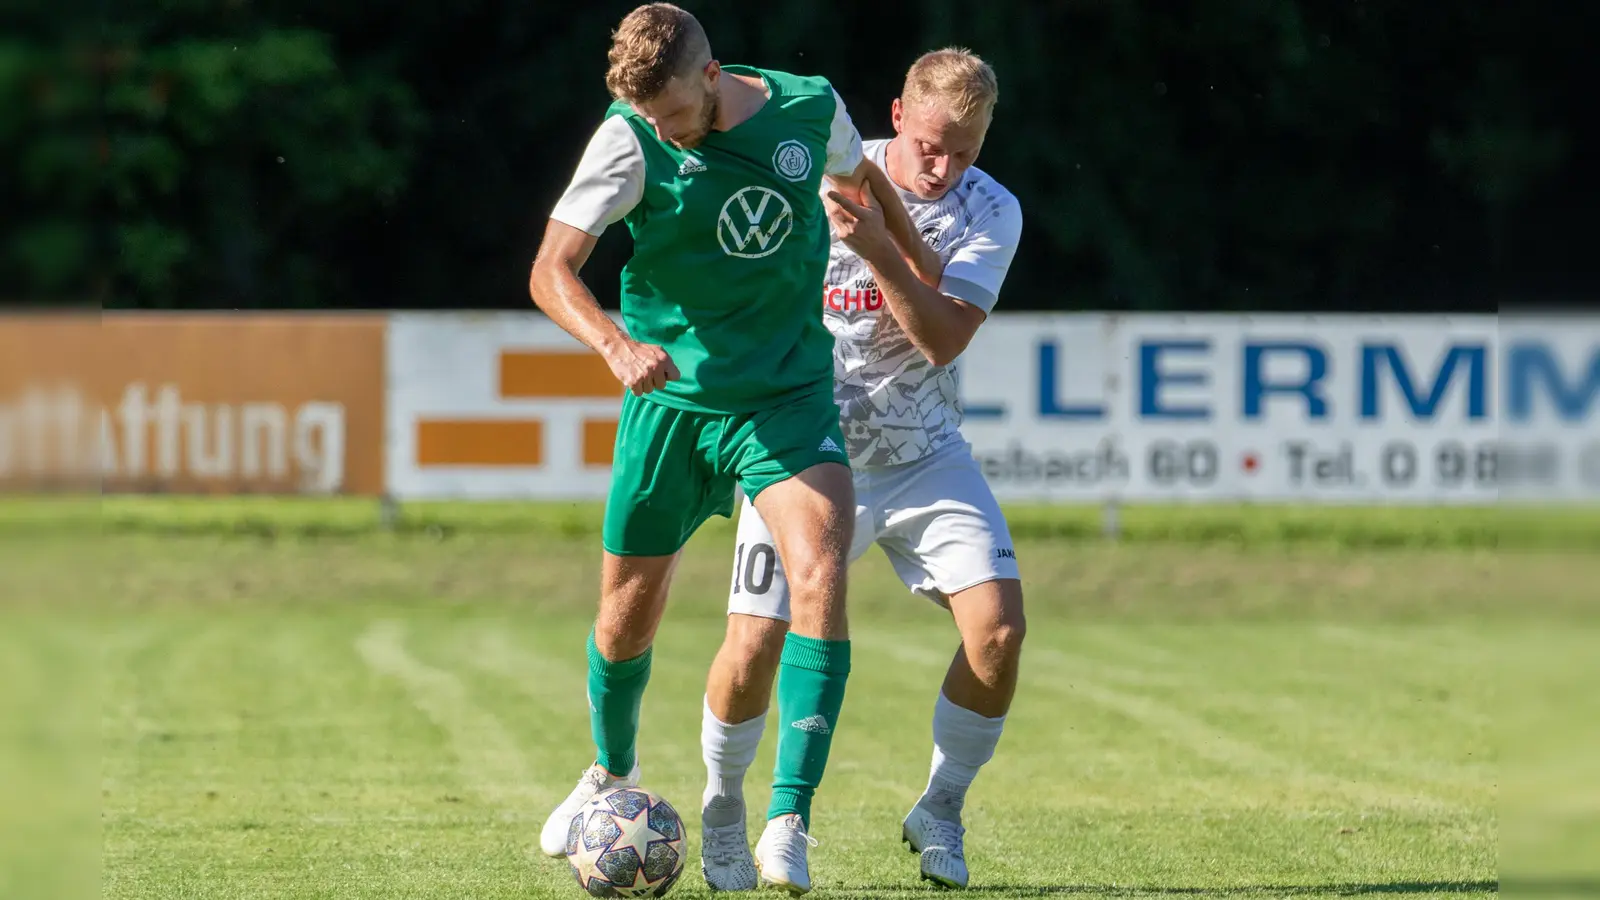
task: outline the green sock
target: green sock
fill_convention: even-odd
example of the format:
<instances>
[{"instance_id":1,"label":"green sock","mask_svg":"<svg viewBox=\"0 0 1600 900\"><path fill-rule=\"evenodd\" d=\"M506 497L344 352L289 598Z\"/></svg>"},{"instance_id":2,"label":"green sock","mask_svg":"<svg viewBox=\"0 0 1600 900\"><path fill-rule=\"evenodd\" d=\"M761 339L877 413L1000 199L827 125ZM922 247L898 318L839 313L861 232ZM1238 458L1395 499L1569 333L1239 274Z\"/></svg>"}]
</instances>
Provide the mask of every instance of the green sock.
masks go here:
<instances>
[{"instance_id":1,"label":"green sock","mask_svg":"<svg viewBox=\"0 0 1600 900\"><path fill-rule=\"evenodd\" d=\"M642 654L632 659L615 662L608 661L599 653L592 631L586 644L589 667L588 694L591 713L591 731L598 753L596 762L614 775L625 776L631 772L636 760L636 740L643 694L650 675L652 650L648 649Z\"/></svg>"},{"instance_id":2,"label":"green sock","mask_svg":"<svg viewBox=\"0 0 1600 900\"><path fill-rule=\"evenodd\" d=\"M780 732L768 820L787 814L799 814L809 831L812 798L824 772L843 701L850 664L850 641L830 641L805 637L790 633L785 640L777 688Z\"/></svg>"}]
</instances>

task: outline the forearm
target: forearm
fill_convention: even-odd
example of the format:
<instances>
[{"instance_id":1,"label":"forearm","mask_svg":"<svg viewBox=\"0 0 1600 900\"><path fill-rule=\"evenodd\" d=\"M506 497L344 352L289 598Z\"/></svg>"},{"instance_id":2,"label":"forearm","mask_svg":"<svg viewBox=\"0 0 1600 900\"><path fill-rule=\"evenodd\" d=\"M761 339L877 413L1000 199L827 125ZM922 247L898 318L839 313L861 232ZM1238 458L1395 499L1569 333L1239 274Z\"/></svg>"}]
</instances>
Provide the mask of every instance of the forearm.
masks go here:
<instances>
[{"instance_id":1,"label":"forearm","mask_svg":"<svg viewBox=\"0 0 1600 900\"><path fill-rule=\"evenodd\" d=\"M937 254L922 238L904 203L900 199L899 192L882 168L869 164L865 169L865 183L870 187L883 210L885 224L891 236L900 249L915 276L925 285L938 286L942 272L942 262Z\"/></svg>"},{"instance_id":2,"label":"forearm","mask_svg":"<svg viewBox=\"0 0 1600 900\"><path fill-rule=\"evenodd\" d=\"M963 351L970 338L970 329L966 314L954 301L917 277L904 259L898 256L886 256L879 261L867 261L878 287L891 313L915 348L934 365L945 365Z\"/></svg>"},{"instance_id":3,"label":"forearm","mask_svg":"<svg viewBox=\"0 0 1600 900\"><path fill-rule=\"evenodd\" d=\"M594 351L608 358L627 338L625 332L608 316L571 266L554 263L535 266L530 279L530 292L535 305L560 327Z\"/></svg>"}]
</instances>

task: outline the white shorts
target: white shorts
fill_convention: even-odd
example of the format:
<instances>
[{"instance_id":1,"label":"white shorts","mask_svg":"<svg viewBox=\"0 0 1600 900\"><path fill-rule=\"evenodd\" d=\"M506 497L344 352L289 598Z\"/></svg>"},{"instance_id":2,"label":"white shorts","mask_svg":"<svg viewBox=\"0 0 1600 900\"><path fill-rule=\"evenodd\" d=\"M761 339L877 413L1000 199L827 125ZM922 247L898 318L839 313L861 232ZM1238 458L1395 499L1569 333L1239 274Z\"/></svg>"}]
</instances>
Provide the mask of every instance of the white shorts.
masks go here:
<instances>
[{"instance_id":1,"label":"white shorts","mask_svg":"<svg viewBox=\"0 0 1600 900\"><path fill-rule=\"evenodd\" d=\"M954 444L912 464L855 471L856 519L850 562L858 560L874 542L883 549L900 578L910 590L946 607L949 596L987 581L1020 577L1010 532L999 506L967 444ZM749 499L745 497L739 513L729 612L791 621L789 589L770 532Z\"/></svg>"}]
</instances>

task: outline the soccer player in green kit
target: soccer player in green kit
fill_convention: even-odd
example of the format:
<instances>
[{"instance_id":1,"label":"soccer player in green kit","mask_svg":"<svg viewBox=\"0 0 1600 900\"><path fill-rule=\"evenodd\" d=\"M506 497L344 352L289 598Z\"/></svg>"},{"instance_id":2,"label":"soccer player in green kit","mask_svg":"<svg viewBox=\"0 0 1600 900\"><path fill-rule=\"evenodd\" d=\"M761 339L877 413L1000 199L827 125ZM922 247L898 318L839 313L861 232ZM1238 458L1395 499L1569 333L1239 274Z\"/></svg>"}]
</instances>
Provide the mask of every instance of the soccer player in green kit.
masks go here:
<instances>
[{"instance_id":1,"label":"soccer player in green kit","mask_svg":"<svg viewBox=\"0 0 1600 900\"><path fill-rule=\"evenodd\" d=\"M844 585L854 520L854 491L833 391L832 336L822 323L820 296L830 237L820 194L824 177L852 197L878 183L878 197L895 197L882 171L863 159L860 137L827 80L741 66L719 66L696 18L671 4L654 3L630 12L614 33L606 84L615 98L550 219L529 280L534 301L556 323L602 356L626 390L623 399L603 531L604 554L599 612L587 648L591 728L598 756L541 831L541 849L562 856L571 816L604 788L639 783L636 735L654 639L679 551L710 515L732 516L735 485L751 499L772 532L792 596L793 623L782 652L777 697L781 728L768 823L754 854L760 881L799 894L809 890L810 801L823 775L850 668ZM600 234L617 220L627 223L635 249L622 274L623 331L605 314L577 275ZM926 249L901 203L884 204L891 232L923 277L930 277Z\"/></svg>"}]
</instances>

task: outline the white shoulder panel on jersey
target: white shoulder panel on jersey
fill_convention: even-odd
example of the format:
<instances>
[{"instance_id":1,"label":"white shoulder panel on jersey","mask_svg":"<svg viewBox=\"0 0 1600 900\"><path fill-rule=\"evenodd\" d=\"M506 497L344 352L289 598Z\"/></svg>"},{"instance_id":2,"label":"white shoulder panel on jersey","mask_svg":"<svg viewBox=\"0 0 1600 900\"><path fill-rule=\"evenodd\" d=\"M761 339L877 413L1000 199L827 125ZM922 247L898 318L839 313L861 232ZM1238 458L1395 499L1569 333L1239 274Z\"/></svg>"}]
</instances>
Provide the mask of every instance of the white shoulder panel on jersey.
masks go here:
<instances>
[{"instance_id":1,"label":"white shoulder panel on jersey","mask_svg":"<svg viewBox=\"0 0 1600 900\"><path fill-rule=\"evenodd\" d=\"M989 175L974 167L969 169L963 180L963 201L970 216L968 226L957 239L942 275L940 291L989 312L993 310L1016 249L1022 231L1022 216L1018 199Z\"/></svg>"},{"instance_id":2,"label":"white shoulder panel on jersey","mask_svg":"<svg viewBox=\"0 0 1600 900\"><path fill-rule=\"evenodd\" d=\"M844 101L836 91L832 90L836 106L830 129L827 151L827 165L825 172L830 175L851 175L859 166L863 158L862 140L848 113Z\"/></svg>"},{"instance_id":3,"label":"white shoulder panel on jersey","mask_svg":"<svg viewBox=\"0 0 1600 900\"><path fill-rule=\"evenodd\" d=\"M588 144L569 185L551 213L552 218L596 236L628 214L642 200L646 166L643 150L637 135L624 116L609 116L596 130Z\"/></svg>"}]
</instances>

